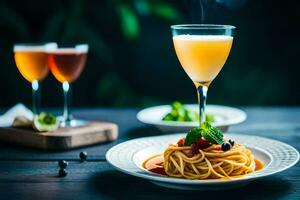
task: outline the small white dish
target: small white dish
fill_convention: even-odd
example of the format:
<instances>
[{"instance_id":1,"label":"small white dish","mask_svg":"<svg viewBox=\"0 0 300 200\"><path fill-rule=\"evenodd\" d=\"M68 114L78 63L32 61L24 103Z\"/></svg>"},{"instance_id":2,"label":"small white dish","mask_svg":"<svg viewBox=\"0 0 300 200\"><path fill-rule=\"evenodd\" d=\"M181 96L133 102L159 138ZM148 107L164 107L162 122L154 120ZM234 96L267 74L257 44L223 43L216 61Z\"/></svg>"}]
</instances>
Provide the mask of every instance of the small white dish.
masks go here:
<instances>
[{"instance_id":1,"label":"small white dish","mask_svg":"<svg viewBox=\"0 0 300 200\"><path fill-rule=\"evenodd\" d=\"M163 121L162 119L165 115L171 111L171 105L163 105L151 107L144 109L137 113L137 119L143 123L153 125L160 129L161 131L166 132L185 132L199 125L199 122L189 122L167 121ZM238 124L246 120L246 113L239 109L231 107L226 106L214 105L206 105L206 113L214 115L214 121L212 124L220 129L225 132L228 130L229 126L233 125ZM192 111L198 111L199 107L195 104L185 104L186 108Z\"/></svg>"},{"instance_id":2,"label":"small white dish","mask_svg":"<svg viewBox=\"0 0 300 200\"><path fill-rule=\"evenodd\" d=\"M226 137L246 145L250 149L251 149L256 159L257 159L264 163L265 167L263 169L240 178L229 180L191 180L161 176L148 171L142 167L142 163L150 157L162 153L170 143L176 142L179 138L184 136L186 134L174 134L172 135L157 136L151 137L147 137L126 141L111 148L106 154L107 161L118 170L128 174L134 176L146 179L160 186L177 189L194 190L217 190L243 186L254 180L275 174L285 170L291 167L297 163L299 159L299 152L291 146L285 143L275 140L257 136L249 135L227 134Z\"/></svg>"}]
</instances>

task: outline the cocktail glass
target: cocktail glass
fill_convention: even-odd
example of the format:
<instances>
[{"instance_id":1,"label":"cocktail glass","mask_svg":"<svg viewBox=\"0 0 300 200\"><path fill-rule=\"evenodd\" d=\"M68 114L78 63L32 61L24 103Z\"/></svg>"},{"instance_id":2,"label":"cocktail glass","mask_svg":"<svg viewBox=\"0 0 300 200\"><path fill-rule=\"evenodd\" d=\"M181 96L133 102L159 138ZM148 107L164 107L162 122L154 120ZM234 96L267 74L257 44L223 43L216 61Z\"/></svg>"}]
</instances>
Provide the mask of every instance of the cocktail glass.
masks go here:
<instances>
[{"instance_id":1,"label":"cocktail glass","mask_svg":"<svg viewBox=\"0 0 300 200\"><path fill-rule=\"evenodd\" d=\"M56 43L45 43L41 44L15 44L13 48L14 54L14 59L17 67L19 71L26 80L31 83L32 89L32 111L34 115L38 114L39 105L39 95L40 87L39 82L41 81L48 75L49 71L47 64L48 55L46 54L48 48L56 47Z\"/></svg>"},{"instance_id":2,"label":"cocktail glass","mask_svg":"<svg viewBox=\"0 0 300 200\"><path fill-rule=\"evenodd\" d=\"M232 46L235 27L228 25L191 24L184 24L182 25L175 25L171 26L175 50L178 58L184 70L194 83L197 89L199 108L199 125L206 121L205 114L205 110L208 87L221 70L227 59Z\"/></svg>"},{"instance_id":3,"label":"cocktail glass","mask_svg":"<svg viewBox=\"0 0 300 200\"><path fill-rule=\"evenodd\" d=\"M53 48L48 51L49 58L48 59L49 66L52 73L57 80L62 83L63 92L64 96L64 104L63 115L60 119L62 127L69 126L79 126L87 123L83 120L75 120L70 112L70 104L71 98L70 96L71 84L78 79L82 72L84 68L86 62L88 50L88 44L79 44L75 45L60 47Z\"/></svg>"}]
</instances>

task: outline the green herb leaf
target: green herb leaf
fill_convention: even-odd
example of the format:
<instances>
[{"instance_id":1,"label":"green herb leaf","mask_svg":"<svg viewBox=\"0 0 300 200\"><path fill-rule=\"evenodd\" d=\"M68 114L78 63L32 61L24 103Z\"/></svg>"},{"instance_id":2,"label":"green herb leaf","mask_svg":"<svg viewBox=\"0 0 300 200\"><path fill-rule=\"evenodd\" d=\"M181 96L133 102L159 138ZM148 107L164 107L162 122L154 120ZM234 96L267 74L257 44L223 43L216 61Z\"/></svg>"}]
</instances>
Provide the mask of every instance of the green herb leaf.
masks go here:
<instances>
[{"instance_id":1,"label":"green herb leaf","mask_svg":"<svg viewBox=\"0 0 300 200\"><path fill-rule=\"evenodd\" d=\"M215 127L211 126L208 122L203 122L201 126L201 132L202 136L210 142L210 143L215 144L222 144L223 142L223 134L221 130Z\"/></svg>"},{"instance_id":2,"label":"green herb leaf","mask_svg":"<svg viewBox=\"0 0 300 200\"><path fill-rule=\"evenodd\" d=\"M198 141L202 136L201 132L201 128L197 127L198 128L194 128L189 131L185 139L185 141L184 145L187 146L192 144L193 143Z\"/></svg>"}]
</instances>

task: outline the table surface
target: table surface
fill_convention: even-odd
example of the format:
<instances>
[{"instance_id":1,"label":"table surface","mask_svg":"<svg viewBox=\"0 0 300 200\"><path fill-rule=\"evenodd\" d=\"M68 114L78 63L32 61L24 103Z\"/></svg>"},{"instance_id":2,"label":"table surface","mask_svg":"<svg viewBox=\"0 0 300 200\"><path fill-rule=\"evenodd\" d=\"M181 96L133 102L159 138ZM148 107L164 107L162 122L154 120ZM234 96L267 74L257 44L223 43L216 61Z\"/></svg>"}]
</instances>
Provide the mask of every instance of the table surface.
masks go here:
<instances>
[{"instance_id":1,"label":"table surface","mask_svg":"<svg viewBox=\"0 0 300 200\"><path fill-rule=\"evenodd\" d=\"M244 187L219 192L189 191L175 190L159 187L145 180L127 175L117 171L108 164L105 159L105 154L108 149L116 144L133 138L157 135L162 134L156 128L145 125L137 121L136 117L137 109L79 109L74 111L75 117L91 120L102 120L114 122L119 125L119 139L115 142L97 145L66 151L48 151L22 147L9 144L0 143L0 199L114 199L182 199L186 198L233 199L300 199L300 163L296 164L293 168L267 178L255 181ZM230 128L229 132L234 133L247 134L263 136L283 141L293 146L298 150L300 149L300 107L243 107L248 116L247 120L243 123ZM58 167L57 162L61 159L69 160L68 175L63 178L58 177ZM79 162L79 153L85 150L88 154L88 161L83 163Z\"/></svg>"}]
</instances>

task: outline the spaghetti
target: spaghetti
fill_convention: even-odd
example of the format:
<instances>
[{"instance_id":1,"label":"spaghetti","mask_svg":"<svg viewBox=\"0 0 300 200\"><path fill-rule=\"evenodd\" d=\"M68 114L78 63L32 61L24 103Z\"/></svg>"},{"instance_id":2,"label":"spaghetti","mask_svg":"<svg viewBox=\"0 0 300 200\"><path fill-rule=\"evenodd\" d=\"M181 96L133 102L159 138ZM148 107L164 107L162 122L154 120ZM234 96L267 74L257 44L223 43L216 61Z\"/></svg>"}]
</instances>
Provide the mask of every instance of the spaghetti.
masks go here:
<instances>
[{"instance_id":1,"label":"spaghetti","mask_svg":"<svg viewBox=\"0 0 300 200\"><path fill-rule=\"evenodd\" d=\"M203 149L198 149L199 153L193 154L192 151L192 146L181 146L173 144L169 145L165 151L163 156L164 158L163 167L165 172L168 176L173 177L191 179L229 179L234 178L254 172L256 168L255 160L252 152L243 145L236 143L231 149L227 151L223 151L218 147L221 145L213 145L207 148Z\"/></svg>"},{"instance_id":2,"label":"spaghetti","mask_svg":"<svg viewBox=\"0 0 300 200\"><path fill-rule=\"evenodd\" d=\"M206 122L204 122L198 127L191 129L186 136L178 140L177 144L170 144L164 152L163 156L150 158L144 162L144 167L151 172L158 173L162 175L166 175L171 177L202 180L205 179L231 179L246 175L262 168L263 168L263 164L254 158L254 156L250 150L243 145L235 142L231 139L225 139L221 130L213 126Z\"/></svg>"}]
</instances>

